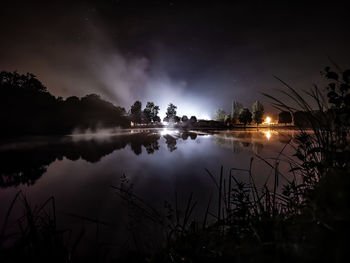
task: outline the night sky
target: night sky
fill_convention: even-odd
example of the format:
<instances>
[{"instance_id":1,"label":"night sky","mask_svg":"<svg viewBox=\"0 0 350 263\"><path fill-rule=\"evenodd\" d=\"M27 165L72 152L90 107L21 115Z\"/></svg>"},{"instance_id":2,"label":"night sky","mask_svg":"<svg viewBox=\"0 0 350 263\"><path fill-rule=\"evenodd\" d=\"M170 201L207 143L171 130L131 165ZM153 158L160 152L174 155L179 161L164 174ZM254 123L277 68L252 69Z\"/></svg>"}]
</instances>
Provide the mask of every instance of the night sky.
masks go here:
<instances>
[{"instance_id":1,"label":"night sky","mask_svg":"<svg viewBox=\"0 0 350 263\"><path fill-rule=\"evenodd\" d=\"M262 1L238 1L243 3L230 4L218 1L199 1L195 3L172 1L118 1L114 0L86 1L12 1L1 1L0 12L0 70L34 73L48 88L51 93L65 98L72 95L81 96L91 93L98 93L104 98L128 109L133 102L138 99L145 103L150 100L160 105L163 117L167 103L172 102L178 106L178 114L196 115L200 117L211 116L216 108L223 108L229 112L232 99L241 102L249 108L257 98L264 103L268 111L272 110L260 92L272 93L283 86L272 76L277 76L299 89L308 89L314 83L322 84L320 70L330 64L327 55L344 68L348 68L350 59L350 6L340 2L328 1L328 3L291 1L289 5L282 1L267 4Z\"/></svg>"}]
</instances>

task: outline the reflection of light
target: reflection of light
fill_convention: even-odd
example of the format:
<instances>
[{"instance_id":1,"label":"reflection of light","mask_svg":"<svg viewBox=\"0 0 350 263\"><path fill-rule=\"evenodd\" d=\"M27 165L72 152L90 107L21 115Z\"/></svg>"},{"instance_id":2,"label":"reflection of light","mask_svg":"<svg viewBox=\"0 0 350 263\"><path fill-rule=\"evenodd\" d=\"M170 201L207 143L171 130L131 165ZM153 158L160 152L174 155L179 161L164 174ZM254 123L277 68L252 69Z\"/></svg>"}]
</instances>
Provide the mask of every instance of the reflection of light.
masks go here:
<instances>
[{"instance_id":1,"label":"reflection of light","mask_svg":"<svg viewBox=\"0 0 350 263\"><path fill-rule=\"evenodd\" d=\"M177 133L179 131L175 130L170 130L166 128L165 128L163 129L162 129L160 133L162 136L167 135L172 135Z\"/></svg>"},{"instance_id":2,"label":"reflection of light","mask_svg":"<svg viewBox=\"0 0 350 263\"><path fill-rule=\"evenodd\" d=\"M271 132L269 131L265 131L264 133L267 139L270 140L271 136Z\"/></svg>"},{"instance_id":3,"label":"reflection of light","mask_svg":"<svg viewBox=\"0 0 350 263\"><path fill-rule=\"evenodd\" d=\"M266 117L265 122L265 123L270 124L271 122L271 118L270 117Z\"/></svg>"}]
</instances>

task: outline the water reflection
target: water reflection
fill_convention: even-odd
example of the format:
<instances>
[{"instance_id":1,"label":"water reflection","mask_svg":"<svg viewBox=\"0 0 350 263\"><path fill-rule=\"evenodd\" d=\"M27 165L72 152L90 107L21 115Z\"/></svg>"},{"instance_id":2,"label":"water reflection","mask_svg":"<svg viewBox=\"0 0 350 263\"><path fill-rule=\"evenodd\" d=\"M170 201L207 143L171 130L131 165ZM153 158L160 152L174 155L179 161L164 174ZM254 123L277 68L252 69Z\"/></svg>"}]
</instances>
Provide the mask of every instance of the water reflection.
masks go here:
<instances>
[{"instance_id":1,"label":"water reflection","mask_svg":"<svg viewBox=\"0 0 350 263\"><path fill-rule=\"evenodd\" d=\"M230 149L232 152L237 153L241 152L243 149L247 149L251 150L255 154L260 154L264 148L264 144L268 142L278 136L279 142L284 143L288 143L293 137L293 133L289 131L282 131L280 132L272 130L256 130L254 131L231 131L219 132L212 134L215 136L214 141L217 145Z\"/></svg>"},{"instance_id":2,"label":"water reflection","mask_svg":"<svg viewBox=\"0 0 350 263\"><path fill-rule=\"evenodd\" d=\"M159 149L159 145L158 141L160 137L159 133L151 132L142 133L103 137L91 137L87 138L80 136L53 138L43 138L16 143L7 143L1 146L0 151L0 158L2 162L0 169L0 187L17 186L21 184L31 185L46 172L48 166L57 159L61 160L64 158L74 161L81 159L91 163L99 162L101 158L112 153L113 151L122 149L129 145L132 151L137 155L142 154L142 146L145 148L147 153L150 154Z\"/></svg>"},{"instance_id":3,"label":"water reflection","mask_svg":"<svg viewBox=\"0 0 350 263\"><path fill-rule=\"evenodd\" d=\"M100 161L102 157L106 156L117 150L124 149L128 144L133 154L140 155L144 152L151 155L160 149L162 143L164 142L169 152L173 152L178 149L177 140L181 141L196 140L198 136L207 137L212 135L215 144L221 147L231 149L233 153L238 153L245 149L249 150L256 154L260 154L263 151L265 143L278 134L278 140L282 143L288 142L293 136L289 133L279 133L275 131L233 131L208 133L192 132L181 132L174 130L163 129L161 130L134 130L124 133L116 135L100 136L70 136L54 138L46 138L26 140L14 143L8 142L0 144L0 156L2 164L0 168L0 187L4 187L17 186L23 184L32 185L47 171L47 167L56 160L61 160L65 158L72 161L76 161L81 159L91 163L95 163Z\"/></svg>"},{"instance_id":4,"label":"water reflection","mask_svg":"<svg viewBox=\"0 0 350 263\"><path fill-rule=\"evenodd\" d=\"M271 131L267 130L269 131L266 131L264 132L265 136L267 139L268 140L270 140L271 136Z\"/></svg>"}]
</instances>

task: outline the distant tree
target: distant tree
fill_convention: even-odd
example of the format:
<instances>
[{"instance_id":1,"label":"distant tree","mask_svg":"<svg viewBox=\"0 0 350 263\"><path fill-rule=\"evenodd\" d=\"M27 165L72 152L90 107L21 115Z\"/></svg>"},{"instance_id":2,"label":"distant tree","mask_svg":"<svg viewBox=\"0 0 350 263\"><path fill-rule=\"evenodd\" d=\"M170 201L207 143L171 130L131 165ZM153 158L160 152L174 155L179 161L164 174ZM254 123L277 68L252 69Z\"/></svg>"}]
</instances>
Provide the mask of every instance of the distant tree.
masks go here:
<instances>
[{"instance_id":1,"label":"distant tree","mask_svg":"<svg viewBox=\"0 0 350 263\"><path fill-rule=\"evenodd\" d=\"M145 122L149 123L151 122L155 122L159 119L158 114L159 110L159 106L157 106L152 102L147 102L145 109L144 108L143 113L145 121Z\"/></svg>"},{"instance_id":2,"label":"distant tree","mask_svg":"<svg viewBox=\"0 0 350 263\"><path fill-rule=\"evenodd\" d=\"M252 117L253 121L257 124L257 126L263 122L264 110L264 108L262 104L258 101L256 101L252 106Z\"/></svg>"},{"instance_id":3,"label":"distant tree","mask_svg":"<svg viewBox=\"0 0 350 263\"><path fill-rule=\"evenodd\" d=\"M179 116L175 116L174 118L174 122L177 123L178 123L182 120L181 119Z\"/></svg>"},{"instance_id":4,"label":"distant tree","mask_svg":"<svg viewBox=\"0 0 350 263\"><path fill-rule=\"evenodd\" d=\"M136 101L131 107L131 118L133 122L137 123L141 123L142 112L141 107L142 109L142 103L140 101Z\"/></svg>"},{"instance_id":5,"label":"distant tree","mask_svg":"<svg viewBox=\"0 0 350 263\"><path fill-rule=\"evenodd\" d=\"M197 120L196 116L191 116L190 121L190 123L196 123L197 121Z\"/></svg>"},{"instance_id":6,"label":"distant tree","mask_svg":"<svg viewBox=\"0 0 350 263\"><path fill-rule=\"evenodd\" d=\"M170 103L167 108L166 116L167 117L163 118L167 120L167 122L177 122L175 121L176 113L177 106L173 105L175 104Z\"/></svg>"},{"instance_id":7,"label":"distant tree","mask_svg":"<svg viewBox=\"0 0 350 263\"><path fill-rule=\"evenodd\" d=\"M232 119L230 114L227 114L225 117L224 121L226 125L230 125L232 123Z\"/></svg>"},{"instance_id":8,"label":"distant tree","mask_svg":"<svg viewBox=\"0 0 350 263\"><path fill-rule=\"evenodd\" d=\"M239 121L244 124L244 127L247 126L245 125L252 122L252 115L248 108L244 108L240 110L239 117Z\"/></svg>"},{"instance_id":9,"label":"distant tree","mask_svg":"<svg viewBox=\"0 0 350 263\"><path fill-rule=\"evenodd\" d=\"M240 111L243 107L243 105L235 101L233 101L232 104L232 109L231 116L232 122L236 123L237 122L238 122L239 117L239 113Z\"/></svg>"},{"instance_id":10,"label":"distant tree","mask_svg":"<svg viewBox=\"0 0 350 263\"><path fill-rule=\"evenodd\" d=\"M71 97L66 98L65 102L69 104L76 105L80 102L80 99L79 98L75 96L71 96Z\"/></svg>"},{"instance_id":11,"label":"distant tree","mask_svg":"<svg viewBox=\"0 0 350 263\"><path fill-rule=\"evenodd\" d=\"M160 122L160 119L158 115L160 109L159 106L154 106L152 110L152 118L153 122Z\"/></svg>"},{"instance_id":12,"label":"distant tree","mask_svg":"<svg viewBox=\"0 0 350 263\"><path fill-rule=\"evenodd\" d=\"M152 111L154 107L154 103L152 102L147 102L145 109L143 111L144 120L147 124L148 123L152 122L153 117L153 113Z\"/></svg>"},{"instance_id":13,"label":"distant tree","mask_svg":"<svg viewBox=\"0 0 350 263\"><path fill-rule=\"evenodd\" d=\"M186 115L183 115L181 119L181 121L185 123L186 121L187 123L189 119L188 118Z\"/></svg>"},{"instance_id":14,"label":"distant tree","mask_svg":"<svg viewBox=\"0 0 350 263\"><path fill-rule=\"evenodd\" d=\"M226 112L225 111L221 109L217 109L214 114L214 119L217 121L224 122L226 114Z\"/></svg>"},{"instance_id":15,"label":"distant tree","mask_svg":"<svg viewBox=\"0 0 350 263\"><path fill-rule=\"evenodd\" d=\"M280 112L278 116L279 118L278 122L281 123L285 123L283 124L290 123L292 122L292 116L290 112L286 111L281 111L283 112Z\"/></svg>"},{"instance_id":16,"label":"distant tree","mask_svg":"<svg viewBox=\"0 0 350 263\"><path fill-rule=\"evenodd\" d=\"M108 101L104 100L97 94L89 94L80 99L74 96L65 99L51 95L39 80L32 74L21 75L16 72L12 73L3 71L0 74L0 122L2 126L0 130L1 134L21 135L38 134L66 134L70 133L75 129L85 129L89 128L94 129L98 127L113 127L120 126L125 127L130 124L125 116L125 109L114 105Z\"/></svg>"},{"instance_id":17,"label":"distant tree","mask_svg":"<svg viewBox=\"0 0 350 263\"><path fill-rule=\"evenodd\" d=\"M143 111L143 116L144 122L149 123L153 121L154 122L159 119L157 117L159 110L159 106L154 106L156 105L152 102L147 102L145 109Z\"/></svg>"},{"instance_id":18,"label":"distant tree","mask_svg":"<svg viewBox=\"0 0 350 263\"><path fill-rule=\"evenodd\" d=\"M156 123L161 122L161 120L159 116L155 116L153 119L153 122Z\"/></svg>"},{"instance_id":19,"label":"distant tree","mask_svg":"<svg viewBox=\"0 0 350 263\"><path fill-rule=\"evenodd\" d=\"M28 73L24 75L25 74L20 74L15 71L13 73L4 71L0 72L0 87L3 88L22 89L23 91L32 92L47 92L47 88L38 80L34 74Z\"/></svg>"},{"instance_id":20,"label":"distant tree","mask_svg":"<svg viewBox=\"0 0 350 263\"><path fill-rule=\"evenodd\" d=\"M310 125L310 112L301 111L297 111L293 113L294 117L293 115L294 121L294 125L298 127L309 127Z\"/></svg>"}]
</instances>

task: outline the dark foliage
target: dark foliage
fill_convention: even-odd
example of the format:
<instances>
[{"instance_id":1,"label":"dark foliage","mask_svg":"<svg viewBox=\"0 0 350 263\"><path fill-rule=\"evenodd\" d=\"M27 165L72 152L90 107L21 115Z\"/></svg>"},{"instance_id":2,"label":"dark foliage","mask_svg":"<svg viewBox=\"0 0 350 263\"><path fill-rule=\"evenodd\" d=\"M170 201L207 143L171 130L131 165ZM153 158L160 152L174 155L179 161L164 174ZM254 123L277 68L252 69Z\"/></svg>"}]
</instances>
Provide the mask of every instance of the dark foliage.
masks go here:
<instances>
[{"instance_id":1,"label":"dark foliage","mask_svg":"<svg viewBox=\"0 0 350 263\"><path fill-rule=\"evenodd\" d=\"M248 124L252 122L252 115L248 108L242 108L239 113L239 121L244 124L244 127Z\"/></svg>"},{"instance_id":2,"label":"dark foliage","mask_svg":"<svg viewBox=\"0 0 350 263\"><path fill-rule=\"evenodd\" d=\"M0 74L0 120L1 126L0 133L8 135L39 134L67 134L73 132L74 129L95 129L103 127L128 126L128 122L124 109L102 99L97 94L90 94L80 99L77 97L70 97L65 100L55 97L48 92L45 86L32 74L21 75L16 72L12 73L3 71Z\"/></svg>"},{"instance_id":3,"label":"dark foliage","mask_svg":"<svg viewBox=\"0 0 350 263\"><path fill-rule=\"evenodd\" d=\"M141 123L142 121L142 103L140 101L136 101L131 107L130 111L131 113L131 120L136 123Z\"/></svg>"},{"instance_id":4,"label":"dark foliage","mask_svg":"<svg viewBox=\"0 0 350 263\"><path fill-rule=\"evenodd\" d=\"M280 123L284 123L284 124L288 123L292 123L292 116L290 112L286 111L283 111L279 113L278 118L279 116L278 122Z\"/></svg>"}]
</instances>

